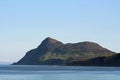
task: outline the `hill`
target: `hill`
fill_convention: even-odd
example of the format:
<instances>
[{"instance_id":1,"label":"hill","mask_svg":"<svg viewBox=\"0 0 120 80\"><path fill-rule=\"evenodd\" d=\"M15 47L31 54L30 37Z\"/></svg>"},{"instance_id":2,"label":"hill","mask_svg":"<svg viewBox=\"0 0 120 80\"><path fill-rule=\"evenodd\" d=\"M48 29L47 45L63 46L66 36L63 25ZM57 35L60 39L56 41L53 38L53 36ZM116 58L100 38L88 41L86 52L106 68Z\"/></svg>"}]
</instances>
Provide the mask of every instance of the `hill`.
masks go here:
<instances>
[{"instance_id":1,"label":"hill","mask_svg":"<svg viewBox=\"0 0 120 80\"><path fill-rule=\"evenodd\" d=\"M25 56L20 60L16 63L13 64L18 65L61 65L69 63L76 61L84 61L92 58L103 57L107 57L115 54L115 53L105 48L104 48L98 44L93 42L87 42L71 43L63 44L63 43L57 40L53 39L49 37L42 41L42 42L38 47L27 52Z\"/></svg>"}]
</instances>

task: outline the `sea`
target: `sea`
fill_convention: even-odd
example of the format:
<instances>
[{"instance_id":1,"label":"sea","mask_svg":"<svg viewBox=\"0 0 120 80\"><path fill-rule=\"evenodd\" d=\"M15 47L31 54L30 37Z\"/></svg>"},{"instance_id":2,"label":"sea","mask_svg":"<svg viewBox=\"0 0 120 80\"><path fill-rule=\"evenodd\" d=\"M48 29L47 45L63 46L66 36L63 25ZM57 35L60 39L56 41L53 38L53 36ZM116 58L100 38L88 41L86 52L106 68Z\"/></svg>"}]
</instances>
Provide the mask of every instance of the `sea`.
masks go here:
<instances>
[{"instance_id":1,"label":"sea","mask_svg":"<svg viewBox=\"0 0 120 80\"><path fill-rule=\"evenodd\" d=\"M120 80L120 67L104 67L88 66L57 66L41 65L0 65L0 80Z\"/></svg>"}]
</instances>

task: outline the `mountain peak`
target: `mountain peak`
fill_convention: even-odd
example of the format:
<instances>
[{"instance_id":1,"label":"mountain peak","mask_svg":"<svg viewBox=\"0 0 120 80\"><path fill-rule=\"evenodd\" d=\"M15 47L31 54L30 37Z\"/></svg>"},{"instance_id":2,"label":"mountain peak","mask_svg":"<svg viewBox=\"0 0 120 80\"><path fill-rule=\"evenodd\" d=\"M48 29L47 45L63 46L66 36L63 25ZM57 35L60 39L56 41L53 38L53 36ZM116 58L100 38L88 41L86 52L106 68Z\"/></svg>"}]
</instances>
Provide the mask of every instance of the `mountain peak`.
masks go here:
<instances>
[{"instance_id":1,"label":"mountain peak","mask_svg":"<svg viewBox=\"0 0 120 80\"><path fill-rule=\"evenodd\" d=\"M60 42L50 37L48 37L44 40L42 41L54 43L58 42Z\"/></svg>"},{"instance_id":2,"label":"mountain peak","mask_svg":"<svg viewBox=\"0 0 120 80\"><path fill-rule=\"evenodd\" d=\"M52 39L54 38L48 37L45 39Z\"/></svg>"},{"instance_id":3,"label":"mountain peak","mask_svg":"<svg viewBox=\"0 0 120 80\"><path fill-rule=\"evenodd\" d=\"M40 48L44 50L49 50L47 51L51 50L51 51L55 48L61 45L63 45L63 43L54 39L50 37L48 37L44 40L43 40L41 44L39 44L41 45L37 47Z\"/></svg>"}]
</instances>

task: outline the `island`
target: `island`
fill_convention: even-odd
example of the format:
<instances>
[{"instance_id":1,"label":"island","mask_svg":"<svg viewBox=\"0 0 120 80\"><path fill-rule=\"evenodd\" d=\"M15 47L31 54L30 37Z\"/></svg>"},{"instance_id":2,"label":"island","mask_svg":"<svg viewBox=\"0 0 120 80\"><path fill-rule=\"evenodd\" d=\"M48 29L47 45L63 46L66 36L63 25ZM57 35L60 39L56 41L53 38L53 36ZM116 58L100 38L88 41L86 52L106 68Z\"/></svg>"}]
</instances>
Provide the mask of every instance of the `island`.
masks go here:
<instances>
[{"instance_id":1,"label":"island","mask_svg":"<svg viewBox=\"0 0 120 80\"><path fill-rule=\"evenodd\" d=\"M38 47L27 52L24 57L19 60L18 62L12 64L15 65L60 65L77 66L120 66L120 54L107 49L103 47L96 43L87 41L83 42L73 43L67 43L65 44L59 41L49 37L46 38L46 39L42 41L42 42Z\"/></svg>"}]
</instances>

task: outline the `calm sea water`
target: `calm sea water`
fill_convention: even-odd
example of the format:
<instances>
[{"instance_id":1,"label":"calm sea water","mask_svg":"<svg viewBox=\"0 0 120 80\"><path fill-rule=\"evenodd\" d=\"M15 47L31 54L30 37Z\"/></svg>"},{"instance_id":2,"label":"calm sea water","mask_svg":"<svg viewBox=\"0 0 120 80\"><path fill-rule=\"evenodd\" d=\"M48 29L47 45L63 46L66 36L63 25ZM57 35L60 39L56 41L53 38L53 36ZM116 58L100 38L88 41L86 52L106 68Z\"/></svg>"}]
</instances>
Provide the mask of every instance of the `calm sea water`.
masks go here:
<instances>
[{"instance_id":1,"label":"calm sea water","mask_svg":"<svg viewBox=\"0 0 120 80\"><path fill-rule=\"evenodd\" d=\"M73 66L75 67L71 66L37 66L27 65L29 66L24 65L20 66L10 65L0 65L0 80L120 80L120 67L89 67Z\"/></svg>"}]
</instances>

